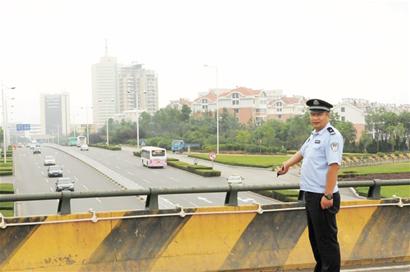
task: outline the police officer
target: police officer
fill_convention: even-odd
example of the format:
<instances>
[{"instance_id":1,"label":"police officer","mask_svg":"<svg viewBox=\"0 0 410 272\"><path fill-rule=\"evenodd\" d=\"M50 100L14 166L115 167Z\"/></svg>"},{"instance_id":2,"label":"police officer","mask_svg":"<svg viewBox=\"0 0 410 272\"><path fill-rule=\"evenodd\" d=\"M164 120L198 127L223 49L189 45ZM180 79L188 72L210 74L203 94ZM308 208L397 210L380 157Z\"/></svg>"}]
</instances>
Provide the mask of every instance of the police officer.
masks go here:
<instances>
[{"instance_id":1,"label":"police officer","mask_svg":"<svg viewBox=\"0 0 410 272\"><path fill-rule=\"evenodd\" d=\"M277 175L286 174L291 166L303 160L301 170L301 179L300 188L304 193L310 244L316 261L315 272L335 272L340 271L340 252L337 234L336 214L340 207L340 195L338 191L337 180L337 174L342 161L343 143L343 138L339 131L329 124L329 114L330 110L333 106L328 102L318 99L310 99L306 103L310 111L310 122L314 129L299 151L277 169Z\"/></svg>"}]
</instances>

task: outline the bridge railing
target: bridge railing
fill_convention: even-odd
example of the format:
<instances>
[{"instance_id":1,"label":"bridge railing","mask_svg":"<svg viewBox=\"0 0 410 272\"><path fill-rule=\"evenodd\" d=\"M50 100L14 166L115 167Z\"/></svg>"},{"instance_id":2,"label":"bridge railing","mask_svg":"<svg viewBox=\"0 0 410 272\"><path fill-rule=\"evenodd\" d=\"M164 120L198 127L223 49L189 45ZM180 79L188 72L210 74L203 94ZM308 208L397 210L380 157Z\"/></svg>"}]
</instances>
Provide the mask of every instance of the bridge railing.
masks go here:
<instances>
[{"instance_id":1,"label":"bridge railing","mask_svg":"<svg viewBox=\"0 0 410 272\"><path fill-rule=\"evenodd\" d=\"M159 210L159 195L182 194L205 193L226 193L224 205L234 206L238 206L238 192L245 191L279 190L288 189L299 189L299 183L285 184L263 184L259 185L241 184L223 184L215 186L189 187L174 188L158 187L135 189L129 190L107 191L83 192L71 192L65 191L57 193L27 194L17 194L0 195L0 202L32 201L45 200L59 200L57 211L60 214L71 214L71 200L76 199L89 198L134 196L138 197L142 195L146 195L145 208L151 210ZM359 187L369 187L367 198L371 199L380 199L380 191L382 186L410 185L410 179L383 180L375 179L376 180L353 181L343 181L338 183L338 188ZM299 192L299 200L303 200L303 192Z\"/></svg>"}]
</instances>

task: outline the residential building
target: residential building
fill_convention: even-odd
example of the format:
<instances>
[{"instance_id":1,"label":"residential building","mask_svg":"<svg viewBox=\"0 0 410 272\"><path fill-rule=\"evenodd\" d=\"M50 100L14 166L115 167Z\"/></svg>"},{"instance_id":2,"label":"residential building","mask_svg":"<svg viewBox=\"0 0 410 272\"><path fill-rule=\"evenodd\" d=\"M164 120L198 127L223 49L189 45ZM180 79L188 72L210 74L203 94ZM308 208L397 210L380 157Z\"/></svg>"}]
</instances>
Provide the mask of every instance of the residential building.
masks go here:
<instances>
[{"instance_id":1,"label":"residential building","mask_svg":"<svg viewBox=\"0 0 410 272\"><path fill-rule=\"evenodd\" d=\"M119 104L120 108L119 113L126 111L137 109L141 111L145 111L153 115L159 109L158 92L158 79L156 73L151 70L144 69L141 64L133 64L126 66L122 66L119 71Z\"/></svg>"},{"instance_id":2,"label":"residential building","mask_svg":"<svg viewBox=\"0 0 410 272\"><path fill-rule=\"evenodd\" d=\"M69 93L63 93L61 94L42 94L40 98L40 114L41 134L46 135L51 135L57 137L70 134L70 108Z\"/></svg>"},{"instance_id":3,"label":"residential building","mask_svg":"<svg viewBox=\"0 0 410 272\"><path fill-rule=\"evenodd\" d=\"M295 96L289 97L285 96L281 96L276 98L269 101L267 105L267 119L274 119L286 121L288 119L298 115L303 115L306 110L306 98L299 96Z\"/></svg>"},{"instance_id":4,"label":"residential building","mask_svg":"<svg viewBox=\"0 0 410 272\"><path fill-rule=\"evenodd\" d=\"M184 105L188 106L190 109L192 106L192 101L191 103L188 99L182 98L181 98L177 100L173 100L168 104L168 108L169 107L176 109L181 110Z\"/></svg>"},{"instance_id":5,"label":"residential building","mask_svg":"<svg viewBox=\"0 0 410 272\"><path fill-rule=\"evenodd\" d=\"M363 103L359 103L348 99L343 99L342 102L335 105L332 111L339 115L341 121L347 121L352 123L356 131L356 141L359 141L365 129L365 124L366 124L365 120L366 112L367 105Z\"/></svg>"},{"instance_id":6,"label":"residential building","mask_svg":"<svg viewBox=\"0 0 410 272\"><path fill-rule=\"evenodd\" d=\"M238 120L242 123L255 122L259 124L266 119L266 103L267 99L265 91L251 89L242 87L237 87L237 88L220 92L218 96L216 92L211 90L207 94L203 94L192 102L192 110L194 114L197 113L212 112L216 111L218 105L219 112L221 112L225 109L237 116Z\"/></svg>"}]
</instances>

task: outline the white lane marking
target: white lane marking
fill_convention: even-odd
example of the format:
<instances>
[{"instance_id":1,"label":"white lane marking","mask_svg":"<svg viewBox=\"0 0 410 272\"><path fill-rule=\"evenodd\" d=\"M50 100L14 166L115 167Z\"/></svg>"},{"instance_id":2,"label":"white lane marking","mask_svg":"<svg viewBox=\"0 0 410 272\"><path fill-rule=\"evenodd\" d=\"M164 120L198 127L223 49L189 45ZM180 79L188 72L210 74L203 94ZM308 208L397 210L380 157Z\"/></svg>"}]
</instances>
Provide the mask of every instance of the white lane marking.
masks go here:
<instances>
[{"instance_id":1,"label":"white lane marking","mask_svg":"<svg viewBox=\"0 0 410 272\"><path fill-rule=\"evenodd\" d=\"M121 168L122 167L116 166L115 167L115 168L120 170Z\"/></svg>"},{"instance_id":2,"label":"white lane marking","mask_svg":"<svg viewBox=\"0 0 410 272\"><path fill-rule=\"evenodd\" d=\"M162 201L166 203L162 203L165 204L165 208L175 208L176 205L174 203L167 199L163 197L159 197L159 200L164 200Z\"/></svg>"},{"instance_id":3,"label":"white lane marking","mask_svg":"<svg viewBox=\"0 0 410 272\"><path fill-rule=\"evenodd\" d=\"M70 174L72 172L70 170L66 170L67 174Z\"/></svg>"},{"instance_id":4,"label":"white lane marking","mask_svg":"<svg viewBox=\"0 0 410 272\"><path fill-rule=\"evenodd\" d=\"M192 202L188 202L192 205L194 206L192 207L200 207L198 205Z\"/></svg>"},{"instance_id":5,"label":"white lane marking","mask_svg":"<svg viewBox=\"0 0 410 272\"><path fill-rule=\"evenodd\" d=\"M128 174L131 175L135 176L137 174L132 173L134 172L127 171Z\"/></svg>"},{"instance_id":6,"label":"white lane marking","mask_svg":"<svg viewBox=\"0 0 410 272\"><path fill-rule=\"evenodd\" d=\"M239 197L238 196L238 200L239 200L246 203L251 202L252 203L256 203L256 201L252 198L247 198L243 199Z\"/></svg>"},{"instance_id":7,"label":"white lane marking","mask_svg":"<svg viewBox=\"0 0 410 272\"><path fill-rule=\"evenodd\" d=\"M45 181L48 183L49 183L49 181L46 177Z\"/></svg>"},{"instance_id":8,"label":"white lane marking","mask_svg":"<svg viewBox=\"0 0 410 272\"><path fill-rule=\"evenodd\" d=\"M42 172L41 170L41 175L45 176L43 175L45 175L43 170Z\"/></svg>"},{"instance_id":9,"label":"white lane marking","mask_svg":"<svg viewBox=\"0 0 410 272\"><path fill-rule=\"evenodd\" d=\"M177 179L173 177L169 177L170 179L176 182L178 182L178 180Z\"/></svg>"},{"instance_id":10,"label":"white lane marking","mask_svg":"<svg viewBox=\"0 0 410 272\"><path fill-rule=\"evenodd\" d=\"M102 202L100 198L96 198L97 201L101 204L102 204Z\"/></svg>"},{"instance_id":11,"label":"white lane marking","mask_svg":"<svg viewBox=\"0 0 410 272\"><path fill-rule=\"evenodd\" d=\"M50 191L53 192L54 192L54 190L50 185Z\"/></svg>"},{"instance_id":12,"label":"white lane marking","mask_svg":"<svg viewBox=\"0 0 410 272\"><path fill-rule=\"evenodd\" d=\"M80 180L75 176L73 176L73 179L77 182Z\"/></svg>"},{"instance_id":13,"label":"white lane marking","mask_svg":"<svg viewBox=\"0 0 410 272\"><path fill-rule=\"evenodd\" d=\"M204 197L197 197L198 200L201 200L206 202L210 204L214 203L208 199Z\"/></svg>"},{"instance_id":14,"label":"white lane marking","mask_svg":"<svg viewBox=\"0 0 410 272\"><path fill-rule=\"evenodd\" d=\"M87 186L86 185L82 185L83 188L88 191L89 190Z\"/></svg>"}]
</instances>

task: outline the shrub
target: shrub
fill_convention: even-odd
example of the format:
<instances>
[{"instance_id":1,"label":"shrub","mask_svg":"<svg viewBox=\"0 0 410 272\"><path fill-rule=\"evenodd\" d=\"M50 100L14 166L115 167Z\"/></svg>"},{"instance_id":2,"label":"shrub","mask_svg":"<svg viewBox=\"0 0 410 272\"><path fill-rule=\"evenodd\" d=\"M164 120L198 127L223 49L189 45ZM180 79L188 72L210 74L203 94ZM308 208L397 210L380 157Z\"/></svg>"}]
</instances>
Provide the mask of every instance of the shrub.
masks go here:
<instances>
[{"instance_id":1,"label":"shrub","mask_svg":"<svg viewBox=\"0 0 410 272\"><path fill-rule=\"evenodd\" d=\"M175 159L173 160L168 160L168 165L183 170L200 175L206 177L220 176L222 172L215 170L214 171L211 167L196 165L192 165L188 163L179 161L180 160Z\"/></svg>"}]
</instances>

